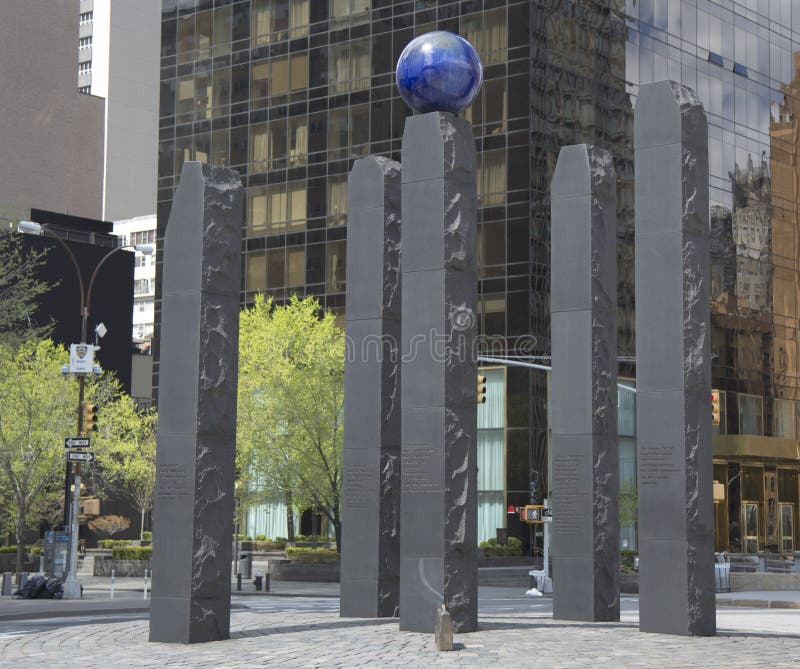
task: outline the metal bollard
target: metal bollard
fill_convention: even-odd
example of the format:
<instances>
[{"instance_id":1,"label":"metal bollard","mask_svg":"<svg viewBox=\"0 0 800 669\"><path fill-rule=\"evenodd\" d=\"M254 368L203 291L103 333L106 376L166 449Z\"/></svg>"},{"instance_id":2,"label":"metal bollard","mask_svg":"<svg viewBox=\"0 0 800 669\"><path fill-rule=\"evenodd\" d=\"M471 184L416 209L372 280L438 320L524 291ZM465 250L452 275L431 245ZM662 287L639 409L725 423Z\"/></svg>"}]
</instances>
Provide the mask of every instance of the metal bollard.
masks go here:
<instances>
[{"instance_id":1,"label":"metal bollard","mask_svg":"<svg viewBox=\"0 0 800 669\"><path fill-rule=\"evenodd\" d=\"M26 584L29 577L29 572L22 572L18 575L17 584L18 589L24 588Z\"/></svg>"},{"instance_id":2,"label":"metal bollard","mask_svg":"<svg viewBox=\"0 0 800 669\"><path fill-rule=\"evenodd\" d=\"M2 589L0 592L2 596L11 596L13 591L13 572L5 572L2 576Z\"/></svg>"},{"instance_id":3,"label":"metal bollard","mask_svg":"<svg viewBox=\"0 0 800 669\"><path fill-rule=\"evenodd\" d=\"M270 587L271 583L270 582L271 580L270 573L266 573L264 576L264 591L266 592L270 592Z\"/></svg>"},{"instance_id":4,"label":"metal bollard","mask_svg":"<svg viewBox=\"0 0 800 669\"><path fill-rule=\"evenodd\" d=\"M115 589L115 571L113 568L111 571L110 599L114 599Z\"/></svg>"},{"instance_id":5,"label":"metal bollard","mask_svg":"<svg viewBox=\"0 0 800 669\"><path fill-rule=\"evenodd\" d=\"M256 575L253 580L254 586L255 584L255 589L258 593L262 591L263 578L260 574L256 574Z\"/></svg>"},{"instance_id":6,"label":"metal bollard","mask_svg":"<svg viewBox=\"0 0 800 669\"><path fill-rule=\"evenodd\" d=\"M440 651L453 651L453 632L452 621L449 613L443 604L436 614L435 629L434 637L436 649Z\"/></svg>"},{"instance_id":7,"label":"metal bollard","mask_svg":"<svg viewBox=\"0 0 800 669\"><path fill-rule=\"evenodd\" d=\"M143 599L147 600L148 586L148 576L149 570L145 569L144 572L144 584Z\"/></svg>"},{"instance_id":8,"label":"metal bollard","mask_svg":"<svg viewBox=\"0 0 800 669\"><path fill-rule=\"evenodd\" d=\"M236 577L236 590L241 592L242 588L242 574L237 572Z\"/></svg>"}]
</instances>

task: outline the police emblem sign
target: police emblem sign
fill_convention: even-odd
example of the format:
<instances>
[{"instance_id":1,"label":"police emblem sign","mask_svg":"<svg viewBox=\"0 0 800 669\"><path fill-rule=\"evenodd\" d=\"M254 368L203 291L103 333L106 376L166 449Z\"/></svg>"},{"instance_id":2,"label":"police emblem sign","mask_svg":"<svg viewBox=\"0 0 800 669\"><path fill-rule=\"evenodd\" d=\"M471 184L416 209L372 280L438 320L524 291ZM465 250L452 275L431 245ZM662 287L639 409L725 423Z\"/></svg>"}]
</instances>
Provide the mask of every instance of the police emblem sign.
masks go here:
<instances>
[{"instance_id":1,"label":"police emblem sign","mask_svg":"<svg viewBox=\"0 0 800 669\"><path fill-rule=\"evenodd\" d=\"M94 366L94 354L96 347L89 344L82 343L80 344L74 344L70 345L70 360L69 369L70 373L79 374L92 374Z\"/></svg>"}]
</instances>

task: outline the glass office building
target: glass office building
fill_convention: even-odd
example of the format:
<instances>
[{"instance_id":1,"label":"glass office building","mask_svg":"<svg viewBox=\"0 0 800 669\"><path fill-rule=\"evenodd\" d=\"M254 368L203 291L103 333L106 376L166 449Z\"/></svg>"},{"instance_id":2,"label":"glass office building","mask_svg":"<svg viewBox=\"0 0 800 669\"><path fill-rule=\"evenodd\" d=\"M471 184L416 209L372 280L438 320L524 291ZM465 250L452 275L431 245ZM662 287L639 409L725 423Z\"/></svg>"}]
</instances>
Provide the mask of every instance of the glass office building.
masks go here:
<instances>
[{"instance_id":1,"label":"glass office building","mask_svg":"<svg viewBox=\"0 0 800 669\"><path fill-rule=\"evenodd\" d=\"M800 213L800 0L267 0L163 0L159 164L159 230L163 233L183 160L194 159L238 169L248 189L243 226L241 300L246 304L261 290L281 301L294 293L312 295L340 315L345 309L345 285L347 173L354 159L374 152L399 160L404 118L410 113L394 89L393 69L401 50L414 36L437 28L459 33L478 48L485 66L484 90L466 116L473 124L478 152L480 328L492 357L549 356L549 185L561 145L589 142L612 151L618 170L619 340L620 378L634 384L633 195L633 109L639 84L671 77L696 89L708 112L712 234L713 386L721 391L723 417L714 440L717 549L794 551L798 544L799 405ZM546 373L512 366L488 369L490 400L479 410L480 528L483 539L502 526L527 540L528 532L506 508L528 503L531 479L537 479L539 496L547 494L548 410ZM620 452L623 491L635 501L635 396L620 393ZM635 530L623 530L623 544L635 549Z\"/></svg>"}]
</instances>

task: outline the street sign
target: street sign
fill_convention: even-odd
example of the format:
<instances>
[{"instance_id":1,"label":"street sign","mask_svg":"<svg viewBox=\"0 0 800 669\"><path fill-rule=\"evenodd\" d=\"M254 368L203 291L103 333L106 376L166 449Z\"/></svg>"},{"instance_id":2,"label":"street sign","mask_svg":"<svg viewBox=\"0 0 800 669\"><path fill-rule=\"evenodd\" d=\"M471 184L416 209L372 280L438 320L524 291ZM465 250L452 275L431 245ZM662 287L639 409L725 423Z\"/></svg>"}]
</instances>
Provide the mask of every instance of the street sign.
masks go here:
<instances>
[{"instance_id":1,"label":"street sign","mask_svg":"<svg viewBox=\"0 0 800 669\"><path fill-rule=\"evenodd\" d=\"M552 522L552 509L550 508L545 508L543 509L542 510L542 514L541 521L546 523L548 522Z\"/></svg>"},{"instance_id":2,"label":"street sign","mask_svg":"<svg viewBox=\"0 0 800 669\"><path fill-rule=\"evenodd\" d=\"M68 461L73 462L81 462L88 463L94 460L94 452L74 451L69 451L68 454Z\"/></svg>"},{"instance_id":3,"label":"street sign","mask_svg":"<svg viewBox=\"0 0 800 669\"><path fill-rule=\"evenodd\" d=\"M64 448L84 448L90 446L90 437L71 437L69 438L65 438L64 443Z\"/></svg>"},{"instance_id":4,"label":"street sign","mask_svg":"<svg viewBox=\"0 0 800 669\"><path fill-rule=\"evenodd\" d=\"M94 366L94 356L95 352L99 347L84 343L79 344L74 344L70 345L70 355L69 372L75 374L92 374Z\"/></svg>"}]
</instances>

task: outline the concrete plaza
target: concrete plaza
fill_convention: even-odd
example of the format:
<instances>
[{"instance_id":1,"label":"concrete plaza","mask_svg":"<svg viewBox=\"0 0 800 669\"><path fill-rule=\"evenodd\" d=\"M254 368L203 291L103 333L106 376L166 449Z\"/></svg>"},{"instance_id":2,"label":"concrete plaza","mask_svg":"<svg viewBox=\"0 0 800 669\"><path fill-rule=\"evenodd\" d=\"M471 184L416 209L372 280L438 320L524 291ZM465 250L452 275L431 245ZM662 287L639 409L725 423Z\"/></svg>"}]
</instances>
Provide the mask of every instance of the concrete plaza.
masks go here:
<instances>
[{"instance_id":1,"label":"concrete plaza","mask_svg":"<svg viewBox=\"0 0 800 669\"><path fill-rule=\"evenodd\" d=\"M524 599L503 588L482 588L479 632L456 636L458 649L447 654L434 651L432 635L399 631L397 620L342 619L338 615L338 598L329 597L236 597L232 617L232 638L228 641L192 646L149 644L146 612L105 617L101 614L71 620L67 618L0 624L0 666L26 667L220 667L426 667L430 666L557 667L711 667L795 667L800 659L800 610L718 606L718 636L711 638L686 638L638 632L638 598L623 597L621 623L584 624L553 621L550 599Z\"/></svg>"}]
</instances>

